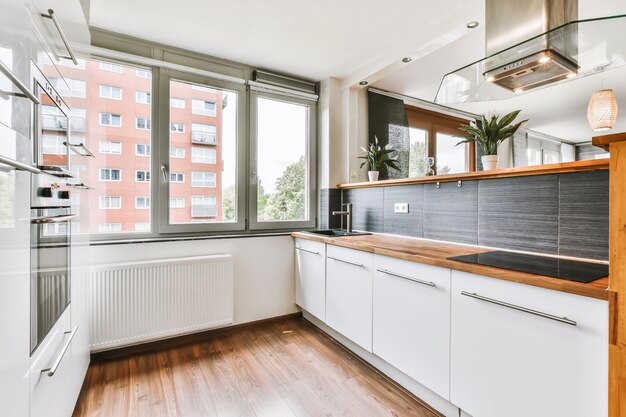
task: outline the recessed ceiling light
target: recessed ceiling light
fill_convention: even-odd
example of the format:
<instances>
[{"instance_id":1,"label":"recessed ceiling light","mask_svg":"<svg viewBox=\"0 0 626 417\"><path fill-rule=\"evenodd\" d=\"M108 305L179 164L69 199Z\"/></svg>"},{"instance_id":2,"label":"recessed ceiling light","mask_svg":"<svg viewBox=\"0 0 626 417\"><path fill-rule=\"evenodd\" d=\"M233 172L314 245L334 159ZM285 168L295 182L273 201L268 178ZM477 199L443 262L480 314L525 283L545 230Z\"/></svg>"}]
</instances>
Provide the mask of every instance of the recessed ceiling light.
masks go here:
<instances>
[{"instance_id":1,"label":"recessed ceiling light","mask_svg":"<svg viewBox=\"0 0 626 417\"><path fill-rule=\"evenodd\" d=\"M573 78L577 76L577 73L573 72L570 73L565 77L569 78Z\"/></svg>"},{"instance_id":2,"label":"recessed ceiling light","mask_svg":"<svg viewBox=\"0 0 626 417\"><path fill-rule=\"evenodd\" d=\"M479 26L479 22L477 21L471 21L467 23L466 26L469 29L474 29L478 27Z\"/></svg>"},{"instance_id":3,"label":"recessed ceiling light","mask_svg":"<svg viewBox=\"0 0 626 417\"><path fill-rule=\"evenodd\" d=\"M412 61L412 58L410 57L406 57L402 59L403 64L404 63L408 63Z\"/></svg>"},{"instance_id":4,"label":"recessed ceiling light","mask_svg":"<svg viewBox=\"0 0 626 417\"><path fill-rule=\"evenodd\" d=\"M368 82L364 80L362 81L361 82L360 80L359 85L364 86L368 84Z\"/></svg>"},{"instance_id":5,"label":"recessed ceiling light","mask_svg":"<svg viewBox=\"0 0 626 417\"><path fill-rule=\"evenodd\" d=\"M517 94L523 93L524 92L523 88L518 88L513 91Z\"/></svg>"},{"instance_id":6,"label":"recessed ceiling light","mask_svg":"<svg viewBox=\"0 0 626 417\"><path fill-rule=\"evenodd\" d=\"M548 56L543 56L543 57L539 59L539 63L546 63L550 61L552 59Z\"/></svg>"},{"instance_id":7,"label":"recessed ceiling light","mask_svg":"<svg viewBox=\"0 0 626 417\"><path fill-rule=\"evenodd\" d=\"M496 79L495 78L494 76L491 76L487 77L486 81L488 82L492 82Z\"/></svg>"}]
</instances>

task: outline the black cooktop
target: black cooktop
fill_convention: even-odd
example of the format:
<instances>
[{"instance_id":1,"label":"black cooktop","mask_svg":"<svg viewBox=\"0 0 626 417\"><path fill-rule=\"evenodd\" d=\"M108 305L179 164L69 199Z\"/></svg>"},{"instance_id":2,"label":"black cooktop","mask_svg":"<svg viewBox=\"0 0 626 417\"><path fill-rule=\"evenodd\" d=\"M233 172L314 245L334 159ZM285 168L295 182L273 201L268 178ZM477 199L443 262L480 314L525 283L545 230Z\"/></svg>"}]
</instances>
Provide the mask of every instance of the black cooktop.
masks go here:
<instances>
[{"instance_id":1,"label":"black cooktop","mask_svg":"<svg viewBox=\"0 0 626 417\"><path fill-rule=\"evenodd\" d=\"M532 255L503 251L492 251L483 253L452 257L447 259L493 267L557 278L582 283L588 283L607 276L609 272L607 264L601 264L561 259L542 256Z\"/></svg>"}]
</instances>

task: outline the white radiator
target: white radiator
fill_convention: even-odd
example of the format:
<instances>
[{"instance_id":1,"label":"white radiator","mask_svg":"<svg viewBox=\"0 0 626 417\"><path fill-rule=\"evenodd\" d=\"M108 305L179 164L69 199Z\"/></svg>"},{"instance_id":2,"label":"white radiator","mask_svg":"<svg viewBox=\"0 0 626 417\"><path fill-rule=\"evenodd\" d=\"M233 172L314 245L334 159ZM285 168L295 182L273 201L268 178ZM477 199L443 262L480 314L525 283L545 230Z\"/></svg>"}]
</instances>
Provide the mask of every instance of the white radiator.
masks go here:
<instances>
[{"instance_id":1,"label":"white radiator","mask_svg":"<svg viewBox=\"0 0 626 417\"><path fill-rule=\"evenodd\" d=\"M216 255L102 265L91 267L91 350L97 351L209 329L233 323L233 262L231 254Z\"/></svg>"}]
</instances>

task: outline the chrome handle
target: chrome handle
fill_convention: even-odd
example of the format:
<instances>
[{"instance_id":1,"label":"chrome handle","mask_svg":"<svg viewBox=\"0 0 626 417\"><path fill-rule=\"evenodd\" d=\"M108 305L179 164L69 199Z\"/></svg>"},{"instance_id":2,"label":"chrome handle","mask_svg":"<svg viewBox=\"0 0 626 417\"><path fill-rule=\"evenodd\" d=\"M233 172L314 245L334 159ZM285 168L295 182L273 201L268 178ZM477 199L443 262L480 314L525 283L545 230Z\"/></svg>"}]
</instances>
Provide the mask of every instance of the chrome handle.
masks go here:
<instances>
[{"instance_id":1,"label":"chrome handle","mask_svg":"<svg viewBox=\"0 0 626 417\"><path fill-rule=\"evenodd\" d=\"M29 90L27 86L18 79L13 72L0 61L0 70L21 92L35 104L41 104L40 100Z\"/></svg>"},{"instance_id":2,"label":"chrome handle","mask_svg":"<svg viewBox=\"0 0 626 417\"><path fill-rule=\"evenodd\" d=\"M79 216L77 213L72 215L47 216L32 218L31 220L31 224L51 224L64 222L73 220L78 218Z\"/></svg>"},{"instance_id":3,"label":"chrome handle","mask_svg":"<svg viewBox=\"0 0 626 417\"><path fill-rule=\"evenodd\" d=\"M36 174L41 174L42 172L41 170L37 168L30 165L19 162L6 157L0 156L0 163L5 164L11 166L16 169L19 170L27 171Z\"/></svg>"},{"instance_id":4,"label":"chrome handle","mask_svg":"<svg viewBox=\"0 0 626 417\"><path fill-rule=\"evenodd\" d=\"M77 155L88 157L95 157L95 155L86 147L84 143L73 144L68 142L63 142L65 146L69 146ZM78 149L82 149L83 151L82 153L78 151Z\"/></svg>"},{"instance_id":5,"label":"chrome handle","mask_svg":"<svg viewBox=\"0 0 626 417\"><path fill-rule=\"evenodd\" d=\"M560 322L566 324L576 326L577 322L566 317L561 317L531 309L512 304L497 300L482 296L475 293L470 293L465 291L461 291L461 295L477 299L483 301L501 306L523 312L541 317Z\"/></svg>"},{"instance_id":6,"label":"chrome handle","mask_svg":"<svg viewBox=\"0 0 626 417\"><path fill-rule=\"evenodd\" d=\"M164 182L168 182L168 175L166 166L163 163L161 166L161 170L163 177Z\"/></svg>"},{"instance_id":7,"label":"chrome handle","mask_svg":"<svg viewBox=\"0 0 626 417\"><path fill-rule=\"evenodd\" d=\"M330 256L328 256L328 258L333 260L341 262L355 266L363 268L365 268L365 265L362 264L349 261L348 261Z\"/></svg>"},{"instance_id":8,"label":"chrome handle","mask_svg":"<svg viewBox=\"0 0 626 417\"><path fill-rule=\"evenodd\" d=\"M411 281L425 285L433 287L437 287L435 283L430 281L426 281L408 276L389 271L390 270L382 269L377 269L377 271L385 274L403 279Z\"/></svg>"},{"instance_id":9,"label":"chrome handle","mask_svg":"<svg viewBox=\"0 0 626 417\"><path fill-rule=\"evenodd\" d=\"M59 355L56 359L51 367L47 368L41 370L41 374L47 372L47 376L52 377L56 372L74 337L78 329L78 326L75 326L71 332L64 332L65 335L68 334L70 335L64 344Z\"/></svg>"},{"instance_id":10,"label":"chrome handle","mask_svg":"<svg viewBox=\"0 0 626 417\"><path fill-rule=\"evenodd\" d=\"M52 9L48 9L48 14L41 13L42 17L51 19L55 26L69 55L69 57L75 65L78 65L78 62L74 53L64 32L57 18L56 17L55 13Z\"/></svg>"},{"instance_id":11,"label":"chrome handle","mask_svg":"<svg viewBox=\"0 0 626 417\"><path fill-rule=\"evenodd\" d=\"M321 255L319 254L321 253L313 251L296 246L295 248L298 250L306 252L317 255Z\"/></svg>"}]
</instances>

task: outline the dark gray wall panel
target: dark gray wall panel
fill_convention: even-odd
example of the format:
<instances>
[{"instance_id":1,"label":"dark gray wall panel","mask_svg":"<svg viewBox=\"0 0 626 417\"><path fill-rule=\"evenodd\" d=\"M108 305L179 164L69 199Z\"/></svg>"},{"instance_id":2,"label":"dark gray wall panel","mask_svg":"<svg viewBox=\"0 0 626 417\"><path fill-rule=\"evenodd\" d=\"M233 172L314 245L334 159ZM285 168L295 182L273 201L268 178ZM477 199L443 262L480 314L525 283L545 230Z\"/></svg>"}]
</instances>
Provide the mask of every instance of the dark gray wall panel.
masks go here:
<instances>
[{"instance_id":1,"label":"dark gray wall panel","mask_svg":"<svg viewBox=\"0 0 626 417\"><path fill-rule=\"evenodd\" d=\"M609 171L593 171L560 175L559 194L560 201L559 224L559 255L572 256L607 260L608 256L608 248L609 230L608 226L609 204Z\"/></svg>"},{"instance_id":2,"label":"dark gray wall panel","mask_svg":"<svg viewBox=\"0 0 626 417\"><path fill-rule=\"evenodd\" d=\"M319 229L335 229L341 227L341 221L340 216L332 216L332 211L340 210L341 206L341 190L332 188L333 189L321 189L319 201L320 205L319 216Z\"/></svg>"},{"instance_id":3,"label":"dark gray wall panel","mask_svg":"<svg viewBox=\"0 0 626 417\"><path fill-rule=\"evenodd\" d=\"M423 238L470 244L477 244L477 230L478 224L477 181L465 181L460 189L455 182L441 183L441 188L437 189L435 184L424 184Z\"/></svg>"},{"instance_id":4,"label":"dark gray wall panel","mask_svg":"<svg viewBox=\"0 0 626 417\"><path fill-rule=\"evenodd\" d=\"M423 215L423 184L387 187L384 188L384 232L386 233L418 237L423 237ZM395 203L409 203L409 214L395 214L394 209Z\"/></svg>"},{"instance_id":5,"label":"dark gray wall panel","mask_svg":"<svg viewBox=\"0 0 626 417\"><path fill-rule=\"evenodd\" d=\"M383 201L384 191L383 187L377 187L373 188L351 189L343 191L343 203L353 203L353 229L358 230L363 230L380 233L384 232L383 219Z\"/></svg>"},{"instance_id":6,"label":"dark gray wall panel","mask_svg":"<svg viewBox=\"0 0 626 417\"><path fill-rule=\"evenodd\" d=\"M479 218L478 241L480 245L553 254L558 254L558 175L542 175L538 176L510 178L478 181L478 202Z\"/></svg>"}]
</instances>

